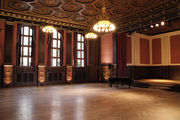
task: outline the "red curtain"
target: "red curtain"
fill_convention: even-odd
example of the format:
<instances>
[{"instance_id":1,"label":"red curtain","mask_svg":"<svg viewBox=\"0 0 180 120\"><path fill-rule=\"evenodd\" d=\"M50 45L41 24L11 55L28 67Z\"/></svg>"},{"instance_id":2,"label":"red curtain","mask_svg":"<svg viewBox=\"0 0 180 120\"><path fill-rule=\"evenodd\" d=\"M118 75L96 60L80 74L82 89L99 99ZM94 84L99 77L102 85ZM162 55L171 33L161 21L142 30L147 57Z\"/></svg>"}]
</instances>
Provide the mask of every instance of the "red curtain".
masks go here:
<instances>
[{"instance_id":1,"label":"red curtain","mask_svg":"<svg viewBox=\"0 0 180 120\"><path fill-rule=\"evenodd\" d=\"M120 77L127 77L126 70L127 69L126 66L126 33L122 32L124 33L117 33L117 76Z\"/></svg>"}]
</instances>

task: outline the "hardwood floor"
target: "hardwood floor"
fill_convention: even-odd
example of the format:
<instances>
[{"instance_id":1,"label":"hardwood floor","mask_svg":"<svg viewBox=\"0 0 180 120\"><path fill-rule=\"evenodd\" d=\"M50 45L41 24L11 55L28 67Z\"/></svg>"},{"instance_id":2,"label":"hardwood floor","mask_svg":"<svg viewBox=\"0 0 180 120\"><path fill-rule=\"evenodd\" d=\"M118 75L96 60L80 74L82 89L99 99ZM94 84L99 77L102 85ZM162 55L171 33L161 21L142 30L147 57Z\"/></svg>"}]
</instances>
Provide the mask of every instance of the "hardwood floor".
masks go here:
<instances>
[{"instance_id":1,"label":"hardwood floor","mask_svg":"<svg viewBox=\"0 0 180 120\"><path fill-rule=\"evenodd\" d=\"M77 84L75 85L59 85L53 86L33 87L11 88L0 89L0 120L180 120L180 94L177 92L171 92L163 90L146 88L139 88L133 87L128 90L128 86L123 88L109 88L107 84Z\"/></svg>"}]
</instances>

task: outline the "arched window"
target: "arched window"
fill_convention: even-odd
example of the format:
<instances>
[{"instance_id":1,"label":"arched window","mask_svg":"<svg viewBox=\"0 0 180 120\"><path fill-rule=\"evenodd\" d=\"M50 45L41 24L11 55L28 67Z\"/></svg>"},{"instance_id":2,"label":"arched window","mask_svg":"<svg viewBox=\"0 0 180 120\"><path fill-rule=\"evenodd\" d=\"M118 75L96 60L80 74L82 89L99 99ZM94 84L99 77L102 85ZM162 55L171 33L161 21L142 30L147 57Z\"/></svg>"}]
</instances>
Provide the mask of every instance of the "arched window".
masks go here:
<instances>
[{"instance_id":1,"label":"arched window","mask_svg":"<svg viewBox=\"0 0 180 120\"><path fill-rule=\"evenodd\" d=\"M21 35L20 40L21 38L20 51L20 66L31 66L32 60L32 45L33 33L32 28L31 28L27 26L22 26L21 29Z\"/></svg>"},{"instance_id":2,"label":"arched window","mask_svg":"<svg viewBox=\"0 0 180 120\"><path fill-rule=\"evenodd\" d=\"M77 67L84 67L85 65L85 58L84 60L85 56L85 40L83 35L81 34L77 34L77 57L76 55L77 59L76 57L77 61Z\"/></svg>"},{"instance_id":3,"label":"arched window","mask_svg":"<svg viewBox=\"0 0 180 120\"><path fill-rule=\"evenodd\" d=\"M61 59L61 54L62 50L61 43L62 45L61 41L62 37L60 32L57 31L53 33L52 39L52 43L51 46L52 44L51 49L51 66L56 67L57 67L61 65L61 61L60 63Z\"/></svg>"}]
</instances>

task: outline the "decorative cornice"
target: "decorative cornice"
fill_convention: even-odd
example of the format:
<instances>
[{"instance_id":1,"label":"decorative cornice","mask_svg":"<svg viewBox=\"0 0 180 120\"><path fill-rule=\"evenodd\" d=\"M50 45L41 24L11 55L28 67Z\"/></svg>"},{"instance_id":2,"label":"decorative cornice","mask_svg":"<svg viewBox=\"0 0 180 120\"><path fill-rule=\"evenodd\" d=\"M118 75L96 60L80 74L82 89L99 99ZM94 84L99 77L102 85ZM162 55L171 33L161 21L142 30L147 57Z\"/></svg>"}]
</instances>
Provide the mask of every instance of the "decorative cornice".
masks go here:
<instances>
[{"instance_id":1,"label":"decorative cornice","mask_svg":"<svg viewBox=\"0 0 180 120\"><path fill-rule=\"evenodd\" d=\"M18 12L2 9L1 9L0 14L0 16L15 18L16 19L27 20L29 21L42 23L55 25L60 26L72 28L77 29L86 30L88 29L88 25L80 24L79 23L77 24L78 23L69 22L53 18L50 18L37 15L32 15Z\"/></svg>"}]
</instances>

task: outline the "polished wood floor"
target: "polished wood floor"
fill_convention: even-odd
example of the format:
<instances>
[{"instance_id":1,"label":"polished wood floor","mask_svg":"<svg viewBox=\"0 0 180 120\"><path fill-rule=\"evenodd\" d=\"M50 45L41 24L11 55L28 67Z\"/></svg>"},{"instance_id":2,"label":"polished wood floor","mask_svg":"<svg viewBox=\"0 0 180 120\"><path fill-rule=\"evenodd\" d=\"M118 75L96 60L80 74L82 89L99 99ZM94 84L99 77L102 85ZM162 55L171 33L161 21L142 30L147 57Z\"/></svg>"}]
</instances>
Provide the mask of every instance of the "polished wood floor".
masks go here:
<instances>
[{"instance_id":1,"label":"polished wood floor","mask_svg":"<svg viewBox=\"0 0 180 120\"><path fill-rule=\"evenodd\" d=\"M105 84L79 84L75 85L60 85L54 86L34 87L14 88L10 88L0 89L0 120L180 120L180 93L176 92L171 92L159 89L143 88L132 87L130 90L128 87L120 88L110 88Z\"/></svg>"}]
</instances>

